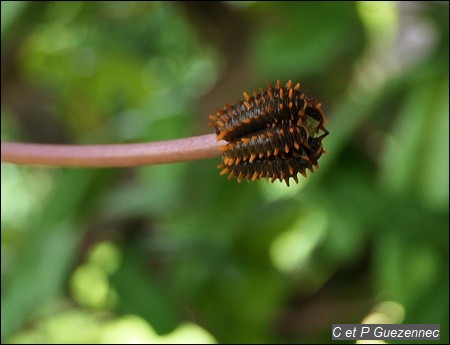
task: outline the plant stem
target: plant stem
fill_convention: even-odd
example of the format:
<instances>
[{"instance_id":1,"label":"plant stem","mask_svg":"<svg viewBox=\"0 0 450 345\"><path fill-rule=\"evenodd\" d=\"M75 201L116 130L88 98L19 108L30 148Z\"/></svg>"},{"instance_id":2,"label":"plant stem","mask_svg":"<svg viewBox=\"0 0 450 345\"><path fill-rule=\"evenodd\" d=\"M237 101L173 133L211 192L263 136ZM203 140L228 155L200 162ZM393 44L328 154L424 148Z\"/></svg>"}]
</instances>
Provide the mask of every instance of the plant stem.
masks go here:
<instances>
[{"instance_id":1,"label":"plant stem","mask_svg":"<svg viewBox=\"0 0 450 345\"><path fill-rule=\"evenodd\" d=\"M127 167L180 162L210 158L222 155L219 147L226 143L222 141L216 141L216 134L205 135L173 140L146 143L105 145L62 145L1 142L1 161L17 164L54 166L59 167Z\"/></svg>"}]
</instances>

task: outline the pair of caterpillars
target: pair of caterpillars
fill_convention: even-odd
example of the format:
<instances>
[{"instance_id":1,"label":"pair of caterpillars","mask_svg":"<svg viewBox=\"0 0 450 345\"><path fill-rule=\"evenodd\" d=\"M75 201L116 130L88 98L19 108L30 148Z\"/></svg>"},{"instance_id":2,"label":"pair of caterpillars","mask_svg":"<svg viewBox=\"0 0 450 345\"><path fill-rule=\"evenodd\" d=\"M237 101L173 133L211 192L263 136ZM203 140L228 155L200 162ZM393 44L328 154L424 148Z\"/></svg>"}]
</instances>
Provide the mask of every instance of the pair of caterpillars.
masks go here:
<instances>
[{"instance_id":1,"label":"pair of caterpillars","mask_svg":"<svg viewBox=\"0 0 450 345\"><path fill-rule=\"evenodd\" d=\"M290 80L284 87L279 80L274 87L268 82L268 88L250 96L244 91L244 101L238 101L233 105L228 104L208 117L213 121L209 123L216 128L217 140L224 140L228 143L221 147L223 153L222 162L219 166L222 175L228 173L228 178L236 177L240 183L244 178L250 181L258 180L264 178L273 182L277 179L285 181L288 186L291 177L298 183L298 172L306 177L306 169L313 171L313 167L318 168L318 160L324 151L322 141L329 133L324 126L327 122L320 104L313 99L309 99L301 89L300 83L295 85Z\"/></svg>"}]
</instances>

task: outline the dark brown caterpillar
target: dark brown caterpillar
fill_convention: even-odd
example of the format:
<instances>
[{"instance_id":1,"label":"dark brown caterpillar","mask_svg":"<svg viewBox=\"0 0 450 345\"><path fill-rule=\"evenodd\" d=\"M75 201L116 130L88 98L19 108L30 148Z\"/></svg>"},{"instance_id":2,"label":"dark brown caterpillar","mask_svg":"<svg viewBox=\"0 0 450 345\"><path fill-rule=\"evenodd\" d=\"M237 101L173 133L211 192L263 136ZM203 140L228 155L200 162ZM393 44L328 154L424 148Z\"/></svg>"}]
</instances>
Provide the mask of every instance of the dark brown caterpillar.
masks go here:
<instances>
[{"instance_id":1,"label":"dark brown caterpillar","mask_svg":"<svg viewBox=\"0 0 450 345\"><path fill-rule=\"evenodd\" d=\"M298 156L294 155L289 156L281 155L278 157L270 157L263 160L258 160L252 163L248 162L242 162L238 165L224 165L221 174L229 173L228 178L237 177L239 182L244 178L250 181L258 180L261 178L265 178L274 182L277 178L281 181L285 180L289 187L289 178L292 177L298 183L297 173L299 172L306 176L305 169L310 167L309 161L303 159L301 155Z\"/></svg>"},{"instance_id":2,"label":"dark brown caterpillar","mask_svg":"<svg viewBox=\"0 0 450 345\"><path fill-rule=\"evenodd\" d=\"M237 101L235 105L227 105L221 110L217 110L216 114L209 116L212 121L210 125L215 127L218 140L227 140L227 144L223 146L223 164L217 166L222 169L221 174L229 173L229 178L236 177L239 182L244 178L250 181L265 178L273 182L277 179L285 181L288 186L291 177L298 183L297 174L301 173L305 177L307 169L313 172L313 166L319 167L317 162L323 152L322 140L330 133L323 127L326 122L320 103L306 97L300 88L300 84L293 85L292 81L288 82L284 88L278 80L275 88L268 83L268 91L263 90L252 97L244 92L245 101Z\"/></svg>"},{"instance_id":3,"label":"dark brown caterpillar","mask_svg":"<svg viewBox=\"0 0 450 345\"><path fill-rule=\"evenodd\" d=\"M295 120L301 110L306 107L305 95L301 92L299 83L292 88L292 80L283 88L279 80L274 88L268 82L268 91L261 90L259 94L255 93L251 98L245 91L243 94L246 101L238 101L232 106L228 104L224 106L222 110L218 109L215 115L209 115L210 119L214 121L209 124L214 125L219 140L223 139L229 141L265 128L269 124L278 123L284 120Z\"/></svg>"},{"instance_id":4,"label":"dark brown caterpillar","mask_svg":"<svg viewBox=\"0 0 450 345\"><path fill-rule=\"evenodd\" d=\"M251 163L257 158L277 156L280 151L287 154L292 150L299 151L302 147L301 145L308 140L308 129L301 124L295 125L289 122L276 125L274 124L273 128L267 128L252 134L243 137L222 147L224 154L224 163L231 162L237 164L241 161L248 161Z\"/></svg>"}]
</instances>

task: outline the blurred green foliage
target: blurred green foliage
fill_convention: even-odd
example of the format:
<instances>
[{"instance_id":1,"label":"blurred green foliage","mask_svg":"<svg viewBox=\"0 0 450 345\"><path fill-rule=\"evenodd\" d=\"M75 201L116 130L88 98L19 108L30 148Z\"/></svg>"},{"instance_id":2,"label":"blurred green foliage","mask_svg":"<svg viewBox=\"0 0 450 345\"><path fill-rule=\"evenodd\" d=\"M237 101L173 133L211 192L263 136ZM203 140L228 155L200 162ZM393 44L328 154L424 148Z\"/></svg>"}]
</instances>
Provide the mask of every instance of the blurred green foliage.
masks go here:
<instances>
[{"instance_id":1,"label":"blurred green foliage","mask_svg":"<svg viewBox=\"0 0 450 345\"><path fill-rule=\"evenodd\" d=\"M1 164L2 287L2 343L215 342L331 342L331 323L390 322L441 324L441 343L448 343L449 301L448 231L449 145L448 3L349 2L345 3L301 2L186 3L140 2L6 2L1 3L2 27L2 140L77 143L113 143L163 140L208 133L207 116L214 109L264 85L267 80L298 81L323 103L331 133L324 142L329 154L321 158L321 170L289 188L281 184L228 182L215 168L220 159L131 169L49 169Z\"/></svg>"}]
</instances>

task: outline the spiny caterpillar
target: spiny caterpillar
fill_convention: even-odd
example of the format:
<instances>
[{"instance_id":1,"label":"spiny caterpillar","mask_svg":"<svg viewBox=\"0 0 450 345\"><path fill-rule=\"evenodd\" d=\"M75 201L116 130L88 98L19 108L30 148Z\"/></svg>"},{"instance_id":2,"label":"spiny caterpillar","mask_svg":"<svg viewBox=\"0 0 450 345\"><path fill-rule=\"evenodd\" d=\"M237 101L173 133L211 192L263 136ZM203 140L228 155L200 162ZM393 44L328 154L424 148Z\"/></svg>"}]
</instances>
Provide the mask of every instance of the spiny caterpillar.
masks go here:
<instances>
[{"instance_id":1,"label":"spiny caterpillar","mask_svg":"<svg viewBox=\"0 0 450 345\"><path fill-rule=\"evenodd\" d=\"M229 143L221 147L223 154L222 163L217 167L222 169L221 175L228 173L228 180L235 176L240 183L245 177L248 181L258 180L264 178L273 182L277 179L285 181L288 186L291 177L298 183L297 173L306 177L306 169L313 173L313 167L319 168L318 160L324 151L322 141L329 133L324 126L327 121L321 108L321 104L312 99L307 98L299 83L294 86L291 80L283 87L278 79L275 88L268 82L268 91L261 89L260 93L254 93L252 97L244 91L243 95L246 100L238 101L233 105L226 104L222 109L217 109L215 114L208 116L213 121L208 124L214 127L217 135L217 140L224 140Z\"/></svg>"}]
</instances>

